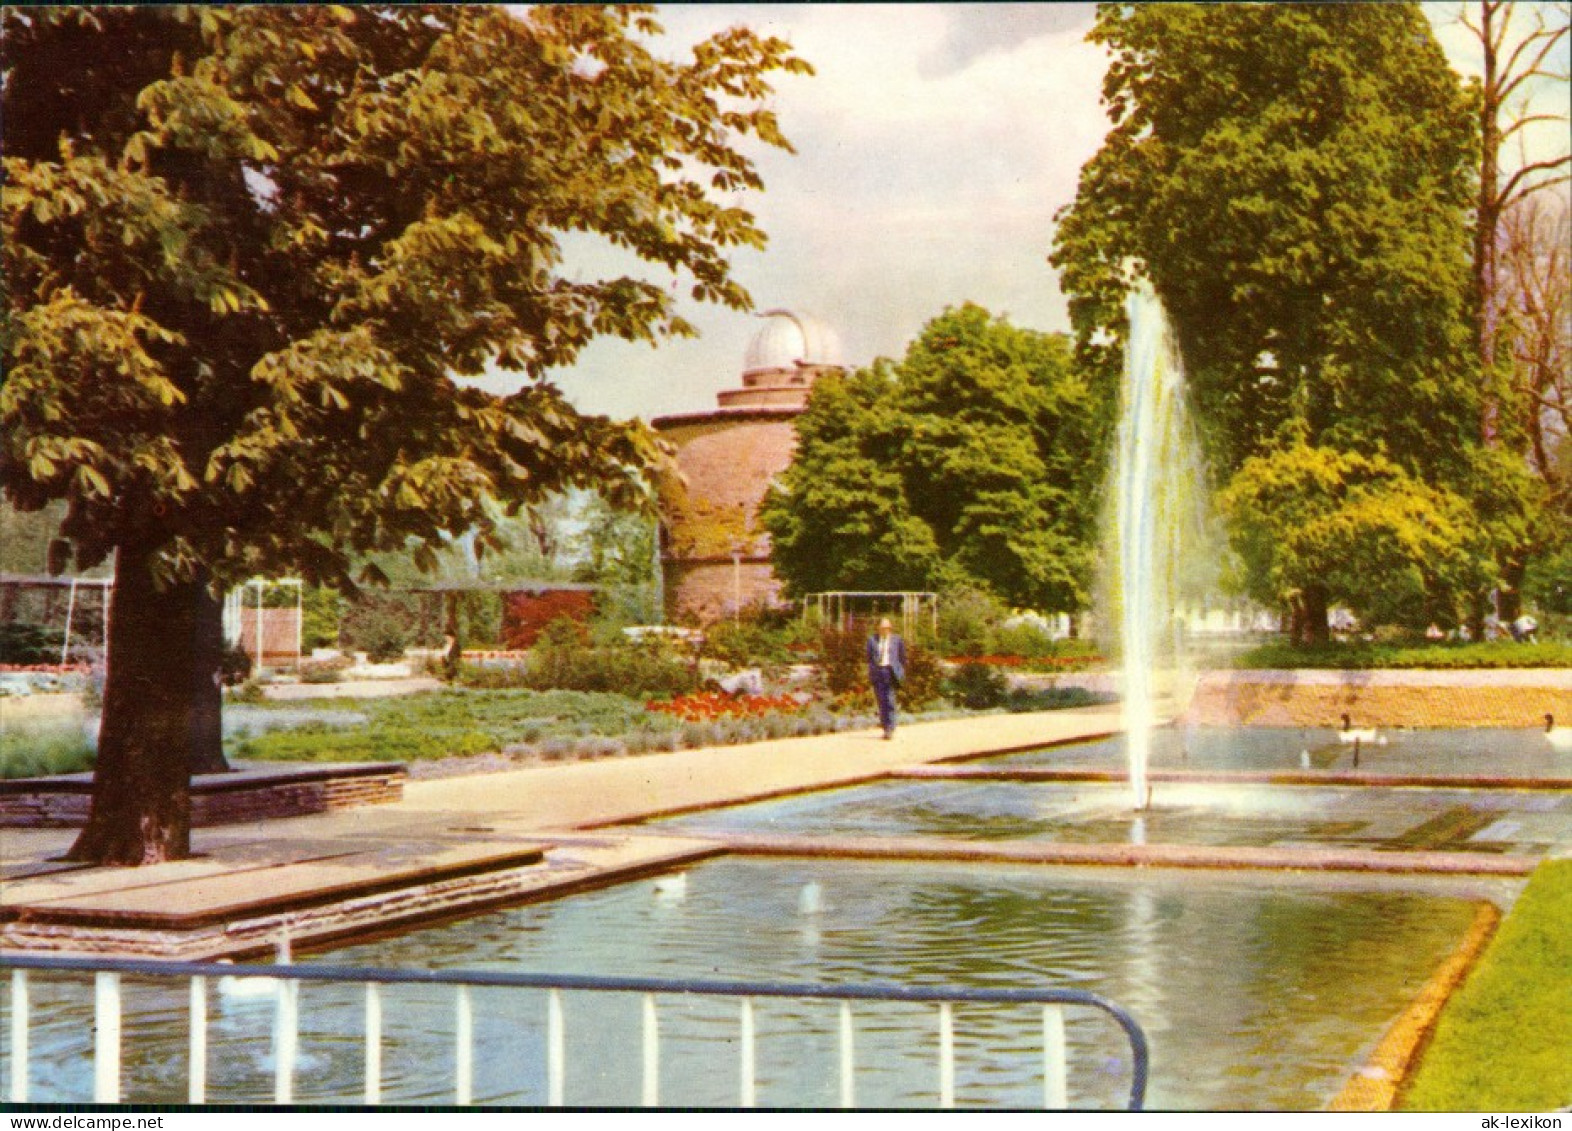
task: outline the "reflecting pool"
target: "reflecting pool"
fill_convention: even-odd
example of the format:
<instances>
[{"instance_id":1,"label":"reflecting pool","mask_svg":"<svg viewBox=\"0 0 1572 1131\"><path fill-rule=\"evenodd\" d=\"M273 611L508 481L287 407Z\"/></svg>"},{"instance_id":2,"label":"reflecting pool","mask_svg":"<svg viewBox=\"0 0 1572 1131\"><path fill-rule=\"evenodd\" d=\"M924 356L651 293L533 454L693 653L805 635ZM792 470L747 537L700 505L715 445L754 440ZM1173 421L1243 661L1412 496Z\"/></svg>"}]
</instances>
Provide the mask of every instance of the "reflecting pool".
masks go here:
<instances>
[{"instance_id":1,"label":"reflecting pool","mask_svg":"<svg viewBox=\"0 0 1572 1131\"><path fill-rule=\"evenodd\" d=\"M722 858L691 868L680 887L647 879L311 955L305 961L397 967L905 985L1072 986L1101 994L1128 1007L1146 1029L1153 1051L1149 1107L1179 1109L1315 1110L1328 1103L1467 930L1480 897L1508 903L1517 889L1511 881L1403 880L943 864ZM832 1003L757 1003L759 1104L834 1107L838 1102L837 1009ZM1041 1102L1040 1018L1035 1010L956 1008L957 1104L1031 1108ZM637 1105L640 1086L640 1002L633 997L567 994L567 1103L574 1105ZM857 1105L936 1107L937 1031L932 1006L856 1007ZM438 986L384 989L384 1103L450 1103L454 1021L453 991ZM737 1006L662 999L661 1102L675 1107L737 1104ZM476 1102L543 1105L546 1007L542 993L475 990ZM297 1102L356 1102L362 1087L362 999L353 987L303 986ZM32 1094L36 1100L75 1102L91 1097L91 981L35 976ZM124 1092L127 1102L184 1102L186 992L127 978ZM224 1104L271 1101L270 998L225 995L210 987L210 1100ZM1129 1084L1129 1053L1117 1030L1097 1012L1068 1013L1071 1100L1076 1107L1118 1107Z\"/></svg>"},{"instance_id":2,"label":"reflecting pool","mask_svg":"<svg viewBox=\"0 0 1572 1131\"><path fill-rule=\"evenodd\" d=\"M1265 771L1308 770L1437 776L1495 776L1513 778L1572 778L1572 748L1553 748L1542 728L1406 729L1378 730L1376 742L1360 742L1356 759L1354 743L1343 741L1335 728L1297 728L1173 726L1151 733L1150 769L1204 771ZM1123 771L1127 763L1126 738L1122 735L1098 741L1071 744L965 762L970 767L1031 767Z\"/></svg>"},{"instance_id":3,"label":"reflecting pool","mask_svg":"<svg viewBox=\"0 0 1572 1131\"><path fill-rule=\"evenodd\" d=\"M1387 851L1460 851L1541 856L1572 853L1572 794L1565 791L1292 786L1157 782L1149 809L1132 811L1124 783L958 780L893 780L679 816L651 823L664 831L709 835L768 834L826 837L931 837L973 840L1040 840L1060 843L1342 848Z\"/></svg>"}]
</instances>

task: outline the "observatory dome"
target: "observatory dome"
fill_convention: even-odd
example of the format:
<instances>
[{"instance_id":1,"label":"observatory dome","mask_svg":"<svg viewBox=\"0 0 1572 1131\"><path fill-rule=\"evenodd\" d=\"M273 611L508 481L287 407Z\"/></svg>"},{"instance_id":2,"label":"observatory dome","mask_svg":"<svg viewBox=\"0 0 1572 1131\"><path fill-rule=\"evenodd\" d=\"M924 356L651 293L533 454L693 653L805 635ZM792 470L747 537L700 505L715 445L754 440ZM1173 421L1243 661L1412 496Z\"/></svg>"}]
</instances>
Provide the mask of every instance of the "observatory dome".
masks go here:
<instances>
[{"instance_id":1,"label":"observatory dome","mask_svg":"<svg viewBox=\"0 0 1572 1131\"><path fill-rule=\"evenodd\" d=\"M782 309L775 309L762 313L764 324L754 336L746 351L743 367L743 378L763 373L789 371L808 366L841 367L840 345L834 331L827 325L814 317Z\"/></svg>"}]
</instances>

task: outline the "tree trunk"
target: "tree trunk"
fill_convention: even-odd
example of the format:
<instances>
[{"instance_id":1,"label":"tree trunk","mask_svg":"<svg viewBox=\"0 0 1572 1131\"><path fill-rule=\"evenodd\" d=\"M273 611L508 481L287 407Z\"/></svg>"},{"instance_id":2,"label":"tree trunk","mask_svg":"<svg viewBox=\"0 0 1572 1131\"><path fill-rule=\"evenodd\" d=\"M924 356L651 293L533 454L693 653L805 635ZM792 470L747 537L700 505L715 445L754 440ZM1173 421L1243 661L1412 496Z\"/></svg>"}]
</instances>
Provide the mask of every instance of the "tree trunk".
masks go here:
<instances>
[{"instance_id":1,"label":"tree trunk","mask_svg":"<svg viewBox=\"0 0 1572 1131\"><path fill-rule=\"evenodd\" d=\"M141 865L188 857L191 773L228 770L222 754L220 664L222 641L222 609L201 580L158 589L149 574L150 550L122 546L117 557L116 581L109 621L109 658L91 806L86 826L69 852L68 859L100 864Z\"/></svg>"},{"instance_id":2,"label":"tree trunk","mask_svg":"<svg viewBox=\"0 0 1572 1131\"><path fill-rule=\"evenodd\" d=\"M1304 643L1309 645L1320 646L1328 644L1330 640L1328 612L1328 596L1325 589L1318 585L1310 585L1305 588L1302 595L1302 607Z\"/></svg>"},{"instance_id":3,"label":"tree trunk","mask_svg":"<svg viewBox=\"0 0 1572 1131\"><path fill-rule=\"evenodd\" d=\"M1526 549L1520 548L1511 552L1503 567L1499 595L1498 616L1503 626L1509 626L1523 614L1521 589L1527 569L1529 555Z\"/></svg>"}]
</instances>

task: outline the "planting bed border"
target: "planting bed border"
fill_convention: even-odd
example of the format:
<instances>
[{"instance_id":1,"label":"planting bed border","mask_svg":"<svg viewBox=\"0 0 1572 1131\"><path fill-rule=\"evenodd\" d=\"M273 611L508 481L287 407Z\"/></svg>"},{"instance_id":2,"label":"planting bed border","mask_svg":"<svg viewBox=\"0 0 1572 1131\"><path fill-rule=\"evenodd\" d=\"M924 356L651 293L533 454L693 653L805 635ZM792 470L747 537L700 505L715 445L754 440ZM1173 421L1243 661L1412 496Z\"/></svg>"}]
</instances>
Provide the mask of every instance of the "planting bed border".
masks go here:
<instances>
[{"instance_id":1,"label":"planting bed border","mask_svg":"<svg viewBox=\"0 0 1572 1131\"><path fill-rule=\"evenodd\" d=\"M198 775L191 781L192 827L206 827L335 811L367 805L392 803L401 800L408 769L401 763L270 764L238 763L230 773ZM92 774L78 774L0 781L0 827L60 828L84 825L92 792Z\"/></svg>"}]
</instances>

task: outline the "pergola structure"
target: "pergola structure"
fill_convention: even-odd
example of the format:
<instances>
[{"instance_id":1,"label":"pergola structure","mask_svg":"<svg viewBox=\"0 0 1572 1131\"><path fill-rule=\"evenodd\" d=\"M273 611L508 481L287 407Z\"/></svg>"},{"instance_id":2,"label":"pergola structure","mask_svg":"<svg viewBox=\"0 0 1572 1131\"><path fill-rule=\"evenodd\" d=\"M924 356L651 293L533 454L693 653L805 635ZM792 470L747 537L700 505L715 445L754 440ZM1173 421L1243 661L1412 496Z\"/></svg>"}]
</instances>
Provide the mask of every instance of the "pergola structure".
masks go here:
<instances>
[{"instance_id":1,"label":"pergola structure","mask_svg":"<svg viewBox=\"0 0 1572 1131\"><path fill-rule=\"evenodd\" d=\"M226 593L224 612L224 638L232 645L253 653L253 661L259 669L264 665L265 647L265 633L264 600L268 589L291 588L295 591L294 620L294 658L297 666L302 658L303 630L303 582L297 578L269 579L255 578ZM242 639L244 632L242 609L249 604L247 597L248 592L255 592L254 640L249 641ZM272 654L277 655L282 651L275 647Z\"/></svg>"},{"instance_id":2,"label":"pergola structure","mask_svg":"<svg viewBox=\"0 0 1572 1131\"><path fill-rule=\"evenodd\" d=\"M930 619L931 627L937 632L937 593L922 591L827 591L808 595L804 600L804 616L810 608L816 608L822 621L832 623L843 631L849 628L853 618L890 615L900 615L903 635L911 636L920 618L926 614Z\"/></svg>"}]
</instances>

